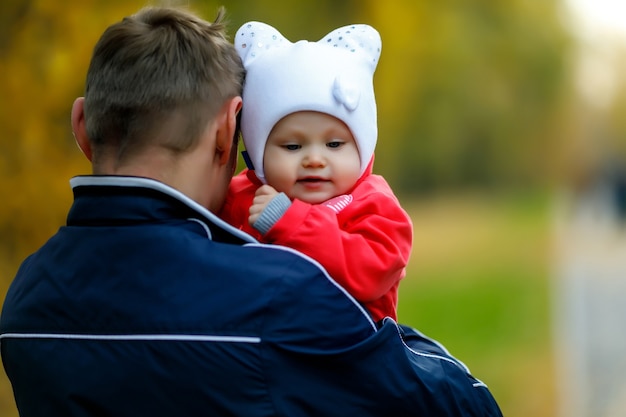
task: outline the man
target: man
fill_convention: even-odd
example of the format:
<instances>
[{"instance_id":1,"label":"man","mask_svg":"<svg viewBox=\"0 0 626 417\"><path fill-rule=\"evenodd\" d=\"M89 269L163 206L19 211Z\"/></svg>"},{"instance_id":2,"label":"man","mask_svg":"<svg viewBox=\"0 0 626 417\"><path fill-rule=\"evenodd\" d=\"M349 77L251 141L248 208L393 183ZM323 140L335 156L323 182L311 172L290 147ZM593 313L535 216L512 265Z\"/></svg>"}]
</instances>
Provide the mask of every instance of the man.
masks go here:
<instances>
[{"instance_id":1,"label":"man","mask_svg":"<svg viewBox=\"0 0 626 417\"><path fill-rule=\"evenodd\" d=\"M167 8L148 8L109 27L95 47L87 78L85 97L77 99L72 110L72 125L76 140L93 167L93 175L71 179L75 200L68 215L67 224L23 263L7 295L0 322L2 358L21 416L318 416L501 415L486 387L435 343L388 320L378 330L365 311L314 262L293 250L263 245L223 223L210 212L219 210L235 165L243 70L234 48L225 40L221 14L212 25L186 12Z\"/></svg>"}]
</instances>

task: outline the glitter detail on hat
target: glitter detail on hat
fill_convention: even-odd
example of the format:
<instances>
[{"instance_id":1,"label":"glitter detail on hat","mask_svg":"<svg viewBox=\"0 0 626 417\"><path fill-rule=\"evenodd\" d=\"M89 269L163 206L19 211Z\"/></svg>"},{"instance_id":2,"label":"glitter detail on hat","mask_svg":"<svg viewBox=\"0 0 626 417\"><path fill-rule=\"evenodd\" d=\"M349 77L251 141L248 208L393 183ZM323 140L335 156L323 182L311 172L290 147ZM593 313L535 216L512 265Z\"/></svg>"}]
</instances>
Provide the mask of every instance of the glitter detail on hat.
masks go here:
<instances>
[{"instance_id":1,"label":"glitter detail on hat","mask_svg":"<svg viewBox=\"0 0 626 417\"><path fill-rule=\"evenodd\" d=\"M361 24L348 25L334 30L316 42L302 40L292 43L273 27L260 22L248 22L241 26L235 37L235 46L246 68L241 125L244 144L258 178L264 183L263 156L266 141L274 125L289 114L300 111L317 111L331 115L344 122L352 132L358 147L361 161L361 174L365 171L373 155L377 139L377 124L376 105L373 86L373 77L381 51L381 43L379 33L370 26Z\"/></svg>"}]
</instances>

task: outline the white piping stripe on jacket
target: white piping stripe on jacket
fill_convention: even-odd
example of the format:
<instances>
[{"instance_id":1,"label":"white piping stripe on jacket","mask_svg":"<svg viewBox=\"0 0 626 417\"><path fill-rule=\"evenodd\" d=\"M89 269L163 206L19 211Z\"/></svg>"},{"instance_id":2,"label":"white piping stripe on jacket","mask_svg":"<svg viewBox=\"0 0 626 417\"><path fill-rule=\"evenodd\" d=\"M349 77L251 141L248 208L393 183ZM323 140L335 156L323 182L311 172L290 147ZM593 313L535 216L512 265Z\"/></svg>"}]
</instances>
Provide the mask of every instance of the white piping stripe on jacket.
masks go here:
<instances>
[{"instance_id":1,"label":"white piping stripe on jacket","mask_svg":"<svg viewBox=\"0 0 626 417\"><path fill-rule=\"evenodd\" d=\"M425 335L421 332L416 329L412 328L418 335L429 341L433 343L444 351L444 352L451 357L446 357L439 355L426 352L421 352L414 349L407 345L403 339L402 342L408 350L416 355L424 357L432 358L449 362L458 366L462 369L469 375L471 375L469 368L462 362L451 355L448 351L442 344L435 340ZM481 387L488 388L486 384L478 379L472 376L477 382L471 385L476 388ZM396 328L401 338L401 332L399 327L396 322ZM384 320L392 320L394 319L388 318Z\"/></svg>"},{"instance_id":2,"label":"white piping stripe on jacket","mask_svg":"<svg viewBox=\"0 0 626 417\"><path fill-rule=\"evenodd\" d=\"M261 337L233 336L203 335L171 334L139 334L123 335L112 334L108 335L86 334L65 334L43 333L6 333L0 335L0 339L60 339L83 340L97 340L120 341L181 341L204 342L220 342L247 343L256 344L261 342Z\"/></svg>"}]
</instances>

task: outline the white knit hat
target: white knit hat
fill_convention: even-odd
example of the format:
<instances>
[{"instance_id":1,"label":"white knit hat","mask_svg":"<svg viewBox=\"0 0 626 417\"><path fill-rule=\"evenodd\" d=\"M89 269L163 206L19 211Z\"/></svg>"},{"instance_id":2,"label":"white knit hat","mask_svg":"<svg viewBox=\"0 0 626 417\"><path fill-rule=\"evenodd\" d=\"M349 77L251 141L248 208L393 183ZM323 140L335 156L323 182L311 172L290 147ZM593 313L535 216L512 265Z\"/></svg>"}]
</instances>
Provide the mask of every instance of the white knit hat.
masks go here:
<instances>
[{"instance_id":1,"label":"white knit hat","mask_svg":"<svg viewBox=\"0 0 626 417\"><path fill-rule=\"evenodd\" d=\"M295 43L290 42L273 27L259 22L248 22L241 26L235 37L235 45L246 69L246 77L243 94L242 122L241 126L244 143L257 177L264 183L263 157L266 141L274 125L287 115L299 111L318 111L334 116L346 124L354 136L359 150L362 175L372 158L377 140L377 124L376 105L373 86L373 76L381 51L381 41L378 32L370 26L361 24L348 25L333 31L317 42L299 41Z\"/></svg>"}]
</instances>

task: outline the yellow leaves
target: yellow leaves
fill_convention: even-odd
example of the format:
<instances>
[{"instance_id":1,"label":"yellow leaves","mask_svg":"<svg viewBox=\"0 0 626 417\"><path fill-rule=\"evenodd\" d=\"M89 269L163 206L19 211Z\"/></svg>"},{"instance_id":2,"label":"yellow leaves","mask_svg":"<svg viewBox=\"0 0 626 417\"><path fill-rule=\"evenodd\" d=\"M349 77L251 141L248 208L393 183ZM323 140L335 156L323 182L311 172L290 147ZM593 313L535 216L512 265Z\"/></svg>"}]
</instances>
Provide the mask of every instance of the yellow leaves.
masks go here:
<instances>
[{"instance_id":1,"label":"yellow leaves","mask_svg":"<svg viewBox=\"0 0 626 417\"><path fill-rule=\"evenodd\" d=\"M35 249L62 224L71 200L71 192L68 181L71 176L90 172L89 165L73 142L70 125L70 112L73 99L83 94L85 76L93 46L106 27L143 6L143 2L83 0L60 3L42 0L28 2L9 2L2 21L8 20L1 30L5 40L0 43L0 191L4 201L0 208L0 263L6 258L15 266L27 254Z\"/></svg>"},{"instance_id":2,"label":"yellow leaves","mask_svg":"<svg viewBox=\"0 0 626 417\"><path fill-rule=\"evenodd\" d=\"M381 109L389 108L402 113L398 118L392 116L393 120L401 119L406 115L408 108L396 105L405 99L414 91L420 76L420 51L425 44L422 39L424 18L423 13L423 7L413 1L394 1L391 8L389 3L377 1L368 1L368 13L373 19L372 25L380 32L382 40L382 50L381 59L375 75L377 86L377 99Z\"/></svg>"}]
</instances>

